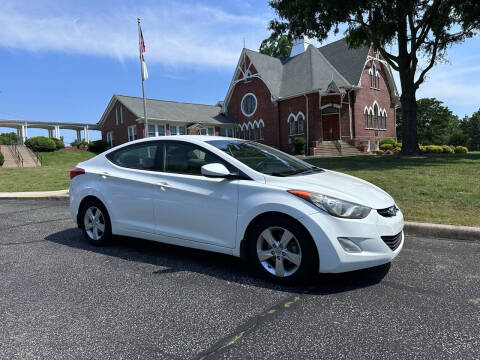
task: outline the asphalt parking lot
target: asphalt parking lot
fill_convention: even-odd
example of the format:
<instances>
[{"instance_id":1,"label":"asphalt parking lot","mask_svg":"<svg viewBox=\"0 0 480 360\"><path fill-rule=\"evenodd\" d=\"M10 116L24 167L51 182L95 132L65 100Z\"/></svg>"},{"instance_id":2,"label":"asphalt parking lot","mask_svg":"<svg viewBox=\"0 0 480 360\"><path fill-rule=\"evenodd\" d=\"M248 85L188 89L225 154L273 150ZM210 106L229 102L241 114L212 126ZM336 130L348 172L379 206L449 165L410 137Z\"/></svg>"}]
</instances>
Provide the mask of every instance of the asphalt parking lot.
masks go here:
<instances>
[{"instance_id":1,"label":"asphalt parking lot","mask_svg":"<svg viewBox=\"0 0 480 360\"><path fill-rule=\"evenodd\" d=\"M119 238L115 244L104 248L90 247L69 217L67 202L56 200L0 200L0 359L65 359L69 358L122 359L274 358L369 359L411 358L416 359L480 359L480 242L407 238L404 250L390 266L342 275L323 275L309 288L283 287L266 282L252 273L242 261L231 257L128 238Z\"/></svg>"}]
</instances>

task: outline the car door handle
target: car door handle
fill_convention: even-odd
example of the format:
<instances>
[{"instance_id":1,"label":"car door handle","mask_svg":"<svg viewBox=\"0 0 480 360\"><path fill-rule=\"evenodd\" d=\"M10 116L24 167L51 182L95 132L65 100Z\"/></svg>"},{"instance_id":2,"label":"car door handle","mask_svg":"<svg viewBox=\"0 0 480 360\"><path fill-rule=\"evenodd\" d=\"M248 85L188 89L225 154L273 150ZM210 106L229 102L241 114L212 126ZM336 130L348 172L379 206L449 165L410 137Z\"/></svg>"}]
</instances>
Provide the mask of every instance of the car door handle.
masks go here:
<instances>
[{"instance_id":1,"label":"car door handle","mask_svg":"<svg viewBox=\"0 0 480 360\"><path fill-rule=\"evenodd\" d=\"M155 184L163 190L166 189L170 189L171 187L172 186L165 182L162 182Z\"/></svg>"}]
</instances>

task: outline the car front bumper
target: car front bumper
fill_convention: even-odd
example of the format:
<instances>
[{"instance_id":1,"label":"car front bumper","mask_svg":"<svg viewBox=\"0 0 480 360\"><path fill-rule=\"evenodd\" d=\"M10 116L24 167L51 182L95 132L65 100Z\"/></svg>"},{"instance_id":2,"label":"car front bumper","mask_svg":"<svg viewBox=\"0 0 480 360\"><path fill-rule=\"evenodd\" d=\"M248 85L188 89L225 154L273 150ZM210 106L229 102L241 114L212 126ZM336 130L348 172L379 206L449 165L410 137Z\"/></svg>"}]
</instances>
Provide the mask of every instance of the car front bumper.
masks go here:
<instances>
[{"instance_id":1,"label":"car front bumper","mask_svg":"<svg viewBox=\"0 0 480 360\"><path fill-rule=\"evenodd\" d=\"M317 246L319 257L319 272L326 273L338 273L352 271L377 266L391 262L402 250L404 242L403 228L404 224L403 214L399 211L395 217L383 217L373 209L365 219L346 219L334 217L324 212L320 212L298 219L310 232ZM344 249L337 238L347 238L361 248L362 252L349 252ZM381 237L399 235L401 239L393 251Z\"/></svg>"}]
</instances>

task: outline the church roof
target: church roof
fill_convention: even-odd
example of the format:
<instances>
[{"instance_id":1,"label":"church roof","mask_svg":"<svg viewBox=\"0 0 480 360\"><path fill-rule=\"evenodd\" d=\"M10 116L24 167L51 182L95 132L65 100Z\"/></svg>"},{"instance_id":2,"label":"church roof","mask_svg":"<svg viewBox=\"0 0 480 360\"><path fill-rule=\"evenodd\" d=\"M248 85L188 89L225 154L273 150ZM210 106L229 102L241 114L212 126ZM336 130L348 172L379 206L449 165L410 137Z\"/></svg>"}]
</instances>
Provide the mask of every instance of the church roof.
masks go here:
<instances>
[{"instance_id":1,"label":"church roof","mask_svg":"<svg viewBox=\"0 0 480 360\"><path fill-rule=\"evenodd\" d=\"M147 113L148 120L162 120L171 122L190 123L195 123L213 125L232 124L236 123L232 119L221 112L222 106L196 104L170 101L150 99L146 99ZM121 103L139 119L143 119L144 115L143 103L143 99L139 97L126 96L122 95L114 95L111 100L110 103L100 121L101 124L109 111L117 99Z\"/></svg>"},{"instance_id":2,"label":"church roof","mask_svg":"<svg viewBox=\"0 0 480 360\"><path fill-rule=\"evenodd\" d=\"M350 49L343 39L321 47L308 46L306 51L298 55L282 60L247 49L245 49L245 53L269 88L274 97L283 98L313 91L318 89L326 91L332 80L339 89L357 86L368 54L369 48Z\"/></svg>"},{"instance_id":3,"label":"church roof","mask_svg":"<svg viewBox=\"0 0 480 360\"><path fill-rule=\"evenodd\" d=\"M319 50L325 57L344 77L352 85L357 85L359 81L368 55L369 49L368 47L364 47L357 49L349 48L344 39L340 39L340 40L327 44L319 48Z\"/></svg>"}]
</instances>

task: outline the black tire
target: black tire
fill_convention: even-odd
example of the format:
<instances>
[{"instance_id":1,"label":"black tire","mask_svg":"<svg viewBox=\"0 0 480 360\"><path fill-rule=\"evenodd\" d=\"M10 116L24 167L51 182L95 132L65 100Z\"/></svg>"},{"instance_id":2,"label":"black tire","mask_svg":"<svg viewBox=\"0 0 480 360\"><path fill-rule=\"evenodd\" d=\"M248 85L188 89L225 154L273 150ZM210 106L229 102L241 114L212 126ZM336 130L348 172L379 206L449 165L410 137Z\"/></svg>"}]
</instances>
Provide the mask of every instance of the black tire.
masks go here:
<instances>
[{"instance_id":1,"label":"black tire","mask_svg":"<svg viewBox=\"0 0 480 360\"><path fill-rule=\"evenodd\" d=\"M276 216L266 217L258 221L249 229L246 240L248 259L257 272L261 274L265 277L278 283L294 285L307 284L314 280L318 274L318 252L313 240L307 230L294 220L286 216L274 215ZM259 243L266 243L266 240L261 240L260 235L263 238L264 231L268 231L275 236L280 236L280 229L288 230L294 237L293 244L291 241L289 246L295 245L293 249L283 249L286 250L293 250L298 257L299 254L301 260L298 266L290 262L287 257L280 257L285 271L289 265L291 271L295 271L289 275L287 270L283 276L277 276L276 264L279 253L262 262L257 251L260 248ZM282 251L278 249L280 242L278 242L276 249L262 250L265 251ZM299 245L300 251L295 252ZM274 234L279 230L279 235Z\"/></svg>"},{"instance_id":2,"label":"black tire","mask_svg":"<svg viewBox=\"0 0 480 360\"><path fill-rule=\"evenodd\" d=\"M111 224L108 212L102 202L97 199L88 199L82 207L80 214L80 222L82 231L84 235L90 243L96 246L100 246L108 244L112 240L112 235ZM103 231L100 231L101 227L98 227L97 232L94 231L93 228L89 229L87 227L85 217L86 219L86 213L91 209L94 216L98 214L92 209L98 209L101 213L99 217L99 223L104 225ZM96 234L97 236L93 235Z\"/></svg>"}]
</instances>

